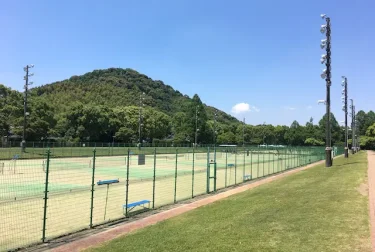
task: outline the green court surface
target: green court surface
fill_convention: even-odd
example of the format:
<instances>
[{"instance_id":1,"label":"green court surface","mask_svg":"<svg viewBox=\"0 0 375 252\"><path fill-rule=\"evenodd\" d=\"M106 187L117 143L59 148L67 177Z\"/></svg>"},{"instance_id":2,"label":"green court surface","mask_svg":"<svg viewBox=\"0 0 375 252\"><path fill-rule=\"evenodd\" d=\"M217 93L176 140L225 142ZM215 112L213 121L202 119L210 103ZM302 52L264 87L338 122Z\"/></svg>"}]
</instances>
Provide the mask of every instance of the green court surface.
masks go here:
<instances>
[{"instance_id":1,"label":"green court surface","mask_svg":"<svg viewBox=\"0 0 375 252\"><path fill-rule=\"evenodd\" d=\"M4 200L5 201L10 200L14 201L18 199L19 200L23 198L36 197L43 197L45 189L45 185L41 183L36 183L22 182L20 183L13 183L3 184L5 183L0 184L0 201ZM72 190L85 189L89 189L89 186L85 186L74 184L59 184L49 183L48 189L50 194L64 192Z\"/></svg>"},{"instance_id":2,"label":"green court surface","mask_svg":"<svg viewBox=\"0 0 375 252\"><path fill-rule=\"evenodd\" d=\"M170 149L161 154L152 154L155 148L149 148L146 156L144 165L138 165L138 156L134 153L128 156L124 154L117 156L97 156L94 161L92 149L87 148L87 156L66 157L62 158L52 156L49 161L44 157L14 160L0 159L0 164L3 168L0 173L0 211L2 215L0 226L0 236L0 250L14 249L32 244L40 241L43 229L47 240L82 229L108 222L124 217L124 204L147 199L151 201L154 208L174 203L213 191L215 187L213 178L208 181L207 175L213 177L215 165L209 163L214 161L215 153L195 153L193 158L192 149L187 148L185 153L180 150ZM274 151L222 152L216 152L216 189L220 189L238 184L250 179L255 179L292 168L304 165L321 159L324 153L293 151L278 152ZM99 180L111 180L118 179L119 183L103 186L96 185ZM45 197L45 185L48 184L47 196ZM46 227L41 226L45 219ZM47 163L48 165L48 183L47 182Z\"/></svg>"}]
</instances>

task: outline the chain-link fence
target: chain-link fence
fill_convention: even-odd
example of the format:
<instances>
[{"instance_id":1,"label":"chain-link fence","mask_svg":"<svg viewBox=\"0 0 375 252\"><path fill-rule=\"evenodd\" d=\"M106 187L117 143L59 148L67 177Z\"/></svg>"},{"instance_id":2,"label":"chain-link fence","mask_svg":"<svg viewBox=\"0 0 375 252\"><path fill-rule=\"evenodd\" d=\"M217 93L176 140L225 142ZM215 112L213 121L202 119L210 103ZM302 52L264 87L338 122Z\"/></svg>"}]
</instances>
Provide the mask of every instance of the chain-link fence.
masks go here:
<instances>
[{"instance_id":1,"label":"chain-link fence","mask_svg":"<svg viewBox=\"0 0 375 252\"><path fill-rule=\"evenodd\" d=\"M223 188L259 178L311 163L325 158L324 148L259 148L219 147L197 148L153 148L149 147L135 148L118 147L111 150L99 147L86 149L78 154L69 154L70 148L59 147L37 152L38 148L27 148L29 156L16 152L0 156L0 252L47 241L60 236L115 220L128 217L143 211L174 203ZM340 148L336 150L336 155L343 154Z\"/></svg>"}]
</instances>

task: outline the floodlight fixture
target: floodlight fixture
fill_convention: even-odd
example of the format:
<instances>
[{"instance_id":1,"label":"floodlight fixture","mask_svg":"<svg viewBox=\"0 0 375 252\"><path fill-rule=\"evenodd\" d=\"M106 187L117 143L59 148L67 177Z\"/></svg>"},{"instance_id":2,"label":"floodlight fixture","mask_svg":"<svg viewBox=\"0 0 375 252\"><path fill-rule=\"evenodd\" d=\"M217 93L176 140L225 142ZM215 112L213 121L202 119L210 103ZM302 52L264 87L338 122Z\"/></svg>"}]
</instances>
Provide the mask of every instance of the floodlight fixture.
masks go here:
<instances>
[{"instance_id":1,"label":"floodlight fixture","mask_svg":"<svg viewBox=\"0 0 375 252\"><path fill-rule=\"evenodd\" d=\"M325 79L327 76L327 69L323 69L321 76L322 79Z\"/></svg>"},{"instance_id":2,"label":"floodlight fixture","mask_svg":"<svg viewBox=\"0 0 375 252\"><path fill-rule=\"evenodd\" d=\"M327 55L325 54L324 53L321 57L321 61L320 59L322 65L323 64L325 63L327 59Z\"/></svg>"},{"instance_id":3,"label":"floodlight fixture","mask_svg":"<svg viewBox=\"0 0 375 252\"><path fill-rule=\"evenodd\" d=\"M323 49L326 47L327 43L327 39L322 39L321 42L320 46L322 50Z\"/></svg>"},{"instance_id":4,"label":"floodlight fixture","mask_svg":"<svg viewBox=\"0 0 375 252\"><path fill-rule=\"evenodd\" d=\"M323 25L321 25L321 30L320 28L321 33L325 33L327 29L327 25L325 24Z\"/></svg>"},{"instance_id":5,"label":"floodlight fixture","mask_svg":"<svg viewBox=\"0 0 375 252\"><path fill-rule=\"evenodd\" d=\"M317 103L320 104L325 104L327 102L324 100L318 100Z\"/></svg>"},{"instance_id":6,"label":"floodlight fixture","mask_svg":"<svg viewBox=\"0 0 375 252\"><path fill-rule=\"evenodd\" d=\"M326 18L326 14L322 14L319 16L323 19Z\"/></svg>"}]
</instances>

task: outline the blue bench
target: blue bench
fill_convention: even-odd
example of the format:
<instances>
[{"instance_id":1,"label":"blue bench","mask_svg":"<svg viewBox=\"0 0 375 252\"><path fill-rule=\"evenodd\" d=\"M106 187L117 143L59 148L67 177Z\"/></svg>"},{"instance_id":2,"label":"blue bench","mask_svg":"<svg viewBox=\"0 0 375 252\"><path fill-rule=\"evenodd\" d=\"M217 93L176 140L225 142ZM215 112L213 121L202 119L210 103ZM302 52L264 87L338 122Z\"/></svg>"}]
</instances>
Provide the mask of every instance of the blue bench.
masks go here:
<instances>
[{"instance_id":1,"label":"blue bench","mask_svg":"<svg viewBox=\"0 0 375 252\"><path fill-rule=\"evenodd\" d=\"M133 209L138 206L140 206L146 209L147 207L149 210L150 206L150 202L152 201L148 200L140 200L142 201L135 202L128 204L124 204L123 206L124 214L125 216L125 210L128 209L129 209L129 212ZM146 204L148 204L148 207L143 206Z\"/></svg>"},{"instance_id":2,"label":"blue bench","mask_svg":"<svg viewBox=\"0 0 375 252\"><path fill-rule=\"evenodd\" d=\"M119 183L119 182L118 178L116 181L116 179L114 180L102 180L104 181L100 180L96 183L98 184L96 185L107 185L115 183Z\"/></svg>"},{"instance_id":3,"label":"blue bench","mask_svg":"<svg viewBox=\"0 0 375 252\"><path fill-rule=\"evenodd\" d=\"M251 180L251 177L253 176L249 175L244 175L244 180Z\"/></svg>"},{"instance_id":4,"label":"blue bench","mask_svg":"<svg viewBox=\"0 0 375 252\"><path fill-rule=\"evenodd\" d=\"M235 167L235 165L233 164L229 164L227 165L230 169L230 167Z\"/></svg>"}]
</instances>

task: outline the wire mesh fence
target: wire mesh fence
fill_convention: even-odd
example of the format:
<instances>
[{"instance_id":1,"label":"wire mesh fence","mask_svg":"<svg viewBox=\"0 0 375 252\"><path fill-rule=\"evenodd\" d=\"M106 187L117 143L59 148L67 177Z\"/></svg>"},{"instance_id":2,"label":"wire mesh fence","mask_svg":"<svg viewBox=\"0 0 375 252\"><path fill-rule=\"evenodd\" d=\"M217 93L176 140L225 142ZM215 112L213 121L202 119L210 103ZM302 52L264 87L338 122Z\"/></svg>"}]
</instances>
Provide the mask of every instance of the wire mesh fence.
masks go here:
<instances>
[{"instance_id":1,"label":"wire mesh fence","mask_svg":"<svg viewBox=\"0 0 375 252\"><path fill-rule=\"evenodd\" d=\"M311 163L325 158L324 148L267 148L243 147L173 148L132 147L109 150L104 148L88 148L72 156L70 148L61 148L57 150L52 148L39 152L28 149L28 156L17 152L0 155L0 251L11 250L50 240L54 238L115 220L128 217L141 212L171 204L200 195ZM344 152L339 147L334 154L339 155Z\"/></svg>"}]
</instances>

